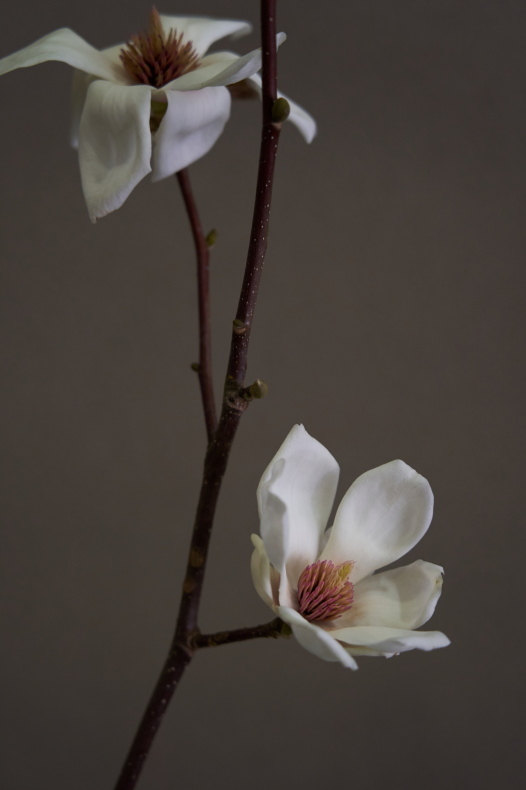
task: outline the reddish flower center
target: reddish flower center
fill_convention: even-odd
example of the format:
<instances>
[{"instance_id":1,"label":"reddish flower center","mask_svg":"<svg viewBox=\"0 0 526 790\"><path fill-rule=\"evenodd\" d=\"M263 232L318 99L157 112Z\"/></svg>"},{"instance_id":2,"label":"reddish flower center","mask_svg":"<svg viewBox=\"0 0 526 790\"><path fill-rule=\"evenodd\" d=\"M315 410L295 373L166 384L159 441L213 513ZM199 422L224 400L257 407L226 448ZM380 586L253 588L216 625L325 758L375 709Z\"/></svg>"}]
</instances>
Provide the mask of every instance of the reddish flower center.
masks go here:
<instances>
[{"instance_id":1,"label":"reddish flower center","mask_svg":"<svg viewBox=\"0 0 526 790\"><path fill-rule=\"evenodd\" d=\"M176 30L171 29L167 36L164 32L159 14L154 6L150 15L149 29L145 32L131 37L130 42L120 51L120 58L128 75L134 83L150 85L159 88L180 76L197 68L200 62L199 57L195 51L191 41L183 43L183 34L178 35Z\"/></svg>"},{"instance_id":2,"label":"reddish flower center","mask_svg":"<svg viewBox=\"0 0 526 790\"><path fill-rule=\"evenodd\" d=\"M322 560L306 567L299 578L298 587L298 612L309 621L330 621L337 618L352 607L354 593L354 585L347 579L354 563L350 561L335 565L330 560Z\"/></svg>"}]
</instances>

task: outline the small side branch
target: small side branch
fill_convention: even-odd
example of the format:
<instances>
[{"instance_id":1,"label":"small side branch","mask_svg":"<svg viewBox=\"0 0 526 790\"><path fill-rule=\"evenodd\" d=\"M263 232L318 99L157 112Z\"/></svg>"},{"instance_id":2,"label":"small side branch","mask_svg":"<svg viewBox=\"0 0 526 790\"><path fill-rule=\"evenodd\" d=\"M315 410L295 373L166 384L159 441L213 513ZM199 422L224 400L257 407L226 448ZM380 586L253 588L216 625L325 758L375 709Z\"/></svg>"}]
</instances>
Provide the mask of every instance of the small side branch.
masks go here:
<instances>
[{"instance_id":1,"label":"small side branch","mask_svg":"<svg viewBox=\"0 0 526 790\"><path fill-rule=\"evenodd\" d=\"M203 232L197 207L192 190L188 170L184 169L176 174L192 231L197 260L198 302L199 324L199 358L198 373L208 441L210 442L217 426L216 410L213 386L211 344L211 318L209 284L209 248Z\"/></svg>"},{"instance_id":2,"label":"small side branch","mask_svg":"<svg viewBox=\"0 0 526 790\"><path fill-rule=\"evenodd\" d=\"M199 634L194 637L192 641L194 648L212 647L221 646L225 644L232 643L260 638L277 638L290 636L290 629L281 619L277 618L272 621L258 626L237 629L209 634Z\"/></svg>"}]
</instances>

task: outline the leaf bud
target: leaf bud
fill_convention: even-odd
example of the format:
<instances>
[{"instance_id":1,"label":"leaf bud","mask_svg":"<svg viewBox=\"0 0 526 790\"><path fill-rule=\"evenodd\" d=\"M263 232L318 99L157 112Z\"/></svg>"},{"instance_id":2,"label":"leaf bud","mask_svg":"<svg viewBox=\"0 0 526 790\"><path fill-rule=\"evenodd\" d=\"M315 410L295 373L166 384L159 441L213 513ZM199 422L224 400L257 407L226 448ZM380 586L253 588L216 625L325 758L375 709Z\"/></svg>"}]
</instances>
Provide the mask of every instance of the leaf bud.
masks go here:
<instances>
[{"instance_id":1,"label":"leaf bud","mask_svg":"<svg viewBox=\"0 0 526 790\"><path fill-rule=\"evenodd\" d=\"M288 101L284 98L280 97L273 103L271 114L271 118L273 123L280 123L284 121L289 117L290 111L290 106Z\"/></svg>"}]
</instances>

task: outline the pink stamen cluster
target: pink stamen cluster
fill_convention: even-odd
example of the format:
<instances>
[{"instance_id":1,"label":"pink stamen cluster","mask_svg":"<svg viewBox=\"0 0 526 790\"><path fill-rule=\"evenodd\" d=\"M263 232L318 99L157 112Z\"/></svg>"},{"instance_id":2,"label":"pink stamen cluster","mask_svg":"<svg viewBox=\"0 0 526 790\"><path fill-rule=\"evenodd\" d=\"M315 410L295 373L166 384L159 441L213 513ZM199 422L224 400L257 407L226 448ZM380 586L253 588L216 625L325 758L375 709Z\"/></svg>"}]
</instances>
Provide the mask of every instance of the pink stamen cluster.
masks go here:
<instances>
[{"instance_id":1,"label":"pink stamen cluster","mask_svg":"<svg viewBox=\"0 0 526 790\"><path fill-rule=\"evenodd\" d=\"M120 58L127 73L134 83L150 85L159 88L180 76L196 69L200 63L199 58L190 41L183 44L183 34L178 35L176 30L172 30L166 35L157 9L153 7L151 12L149 29L145 32L131 37L130 42L120 51Z\"/></svg>"},{"instance_id":2,"label":"pink stamen cluster","mask_svg":"<svg viewBox=\"0 0 526 790\"><path fill-rule=\"evenodd\" d=\"M354 585L347 579L354 563L349 561L335 566L330 560L322 560L306 567L299 578L298 585L298 612L309 621L330 621L337 618L352 607L354 593Z\"/></svg>"}]
</instances>

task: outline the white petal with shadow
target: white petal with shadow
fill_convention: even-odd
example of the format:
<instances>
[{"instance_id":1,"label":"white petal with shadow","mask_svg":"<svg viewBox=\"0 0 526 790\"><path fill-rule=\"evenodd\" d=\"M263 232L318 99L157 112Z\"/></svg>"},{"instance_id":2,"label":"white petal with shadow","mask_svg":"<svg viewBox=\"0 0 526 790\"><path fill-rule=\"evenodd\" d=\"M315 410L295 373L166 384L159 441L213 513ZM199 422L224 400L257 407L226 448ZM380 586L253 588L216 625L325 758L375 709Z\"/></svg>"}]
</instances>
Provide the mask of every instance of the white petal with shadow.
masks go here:
<instances>
[{"instance_id":1,"label":"white petal with shadow","mask_svg":"<svg viewBox=\"0 0 526 790\"><path fill-rule=\"evenodd\" d=\"M96 80L89 85L79 127L79 160L83 190L92 222L120 207L137 184L151 169L151 136L149 125L151 98L151 89L147 86L121 86L102 80Z\"/></svg>"},{"instance_id":2,"label":"white petal with shadow","mask_svg":"<svg viewBox=\"0 0 526 790\"><path fill-rule=\"evenodd\" d=\"M295 425L262 476L257 493L259 511L261 522L261 535L271 562L281 574L285 563L290 584L295 588L299 576L306 566L317 560L320 544L333 503L339 476L339 465L324 446L308 434L303 425Z\"/></svg>"},{"instance_id":3,"label":"white petal with shadow","mask_svg":"<svg viewBox=\"0 0 526 790\"><path fill-rule=\"evenodd\" d=\"M153 180L157 181L171 175L188 166L206 154L213 146L221 134L230 115L231 99L228 90L222 87L184 92L164 90L168 104L167 109L155 137L153 160Z\"/></svg>"},{"instance_id":4,"label":"white petal with shadow","mask_svg":"<svg viewBox=\"0 0 526 790\"><path fill-rule=\"evenodd\" d=\"M213 43L226 37L238 38L251 32L252 26L249 22L234 20L220 20L203 17L184 17L165 15L161 15L161 21L166 34L175 29L178 34L183 34L183 43L191 41L194 49L201 58Z\"/></svg>"},{"instance_id":5,"label":"white petal with shadow","mask_svg":"<svg viewBox=\"0 0 526 790\"><path fill-rule=\"evenodd\" d=\"M427 651L449 645L450 641L442 632L434 631L416 631L386 627L366 626L359 626L347 628L340 628L330 631L332 637L346 644L351 652L354 645L358 648L367 647L379 653L386 654L392 654L415 649L419 649Z\"/></svg>"},{"instance_id":6,"label":"white petal with shadow","mask_svg":"<svg viewBox=\"0 0 526 790\"><path fill-rule=\"evenodd\" d=\"M270 608L274 610L278 599L276 572L272 567L267 556L263 542L258 535L253 534L251 538L254 548L251 559L251 572L254 585L259 595L262 599Z\"/></svg>"},{"instance_id":7,"label":"white petal with shadow","mask_svg":"<svg viewBox=\"0 0 526 790\"><path fill-rule=\"evenodd\" d=\"M336 563L352 560L354 564L351 579L355 584L370 573L398 559L410 550L420 540L427 530L431 521L433 508L433 496L428 481L402 461L397 460L366 472L355 481L341 501L329 539L320 559L329 559Z\"/></svg>"},{"instance_id":8,"label":"white petal with shadow","mask_svg":"<svg viewBox=\"0 0 526 790\"><path fill-rule=\"evenodd\" d=\"M442 567L419 560L410 565L374 574L363 579L355 585L353 607L333 624L338 628L362 625L390 627L404 629L416 629L423 625L432 616L441 593L442 585Z\"/></svg>"},{"instance_id":9,"label":"white petal with shadow","mask_svg":"<svg viewBox=\"0 0 526 790\"><path fill-rule=\"evenodd\" d=\"M290 608L282 606L276 609L278 616L290 626L297 641L307 650L323 660L333 662L339 662L347 668L357 669L358 665L347 650L325 631L304 619L298 612Z\"/></svg>"},{"instance_id":10,"label":"white petal with shadow","mask_svg":"<svg viewBox=\"0 0 526 790\"><path fill-rule=\"evenodd\" d=\"M0 75L7 73L15 69L33 66L48 61L59 61L92 75L114 82L122 83L122 73L110 59L93 47L69 28L62 28L47 35L26 47L0 60Z\"/></svg>"},{"instance_id":11,"label":"white petal with shadow","mask_svg":"<svg viewBox=\"0 0 526 790\"><path fill-rule=\"evenodd\" d=\"M261 68L262 60L261 49L257 49L244 56L238 57L233 61L212 56L208 59L204 58L200 67L177 78L163 87L167 89L180 91L195 90L201 89L206 87L225 86L238 82L252 75ZM281 33L276 36L278 46L286 39L285 34Z\"/></svg>"}]
</instances>

